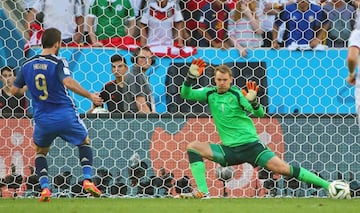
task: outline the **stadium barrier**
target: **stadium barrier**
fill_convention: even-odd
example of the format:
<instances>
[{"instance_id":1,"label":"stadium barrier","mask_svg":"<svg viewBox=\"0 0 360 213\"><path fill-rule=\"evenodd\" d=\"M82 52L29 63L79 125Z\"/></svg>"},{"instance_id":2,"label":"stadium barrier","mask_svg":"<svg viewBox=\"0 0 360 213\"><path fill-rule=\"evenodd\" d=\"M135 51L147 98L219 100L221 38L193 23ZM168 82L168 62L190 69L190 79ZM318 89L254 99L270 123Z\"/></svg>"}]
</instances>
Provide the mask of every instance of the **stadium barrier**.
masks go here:
<instances>
[{"instance_id":1,"label":"stadium barrier","mask_svg":"<svg viewBox=\"0 0 360 213\"><path fill-rule=\"evenodd\" d=\"M346 61L347 49L329 49L325 51L298 51L262 49L249 50L249 58L240 57L238 51L234 49L228 50L219 50L212 48L199 48L197 54L191 57L174 59L170 58L157 58L155 67L148 69L149 81L153 89L157 113L176 112L175 106L183 103L175 95L180 93L179 86L184 78L184 71L194 58L203 58L210 69L219 64L227 64L232 68L235 78L234 83L240 87L244 86L245 80L253 79L262 85L261 96L264 99L262 103L266 103L268 113L273 114L301 113L308 114L316 113L343 114L355 113L354 99L353 95L354 89L346 83L347 70ZM60 51L60 55L68 60L75 79L79 81L84 87L92 91L100 91L104 84L112 79L111 67L109 61L111 56L116 53L125 57L129 65L131 65L131 51L108 48L67 48ZM84 113L90 108L91 104L89 100L75 95L75 99L80 113ZM202 85L211 83L212 72L204 72L210 80L200 81ZM29 53L29 57L34 54L39 53L39 49L35 48ZM193 109L188 105L185 110L178 110L187 113ZM192 110L207 112L205 106L201 106L199 110Z\"/></svg>"}]
</instances>

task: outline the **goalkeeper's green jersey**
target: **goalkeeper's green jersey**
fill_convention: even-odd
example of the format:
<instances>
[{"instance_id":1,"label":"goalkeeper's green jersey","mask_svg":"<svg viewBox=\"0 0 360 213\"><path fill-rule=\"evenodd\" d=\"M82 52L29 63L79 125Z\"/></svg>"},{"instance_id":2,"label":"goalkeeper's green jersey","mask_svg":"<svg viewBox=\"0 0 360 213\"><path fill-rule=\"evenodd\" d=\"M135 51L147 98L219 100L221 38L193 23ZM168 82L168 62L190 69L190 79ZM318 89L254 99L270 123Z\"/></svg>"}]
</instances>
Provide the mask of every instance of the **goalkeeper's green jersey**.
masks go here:
<instances>
[{"instance_id":1,"label":"goalkeeper's green jersey","mask_svg":"<svg viewBox=\"0 0 360 213\"><path fill-rule=\"evenodd\" d=\"M210 108L217 131L223 144L230 147L253 142L259 140L254 123L248 115L250 113L257 117L264 117L264 110L261 105L255 110L243 95L239 88L232 86L227 92L220 94L217 91L217 87L206 87L198 89L194 89L189 86L187 86L183 83L181 90L181 97L188 100L192 100L204 102L207 102Z\"/></svg>"}]
</instances>

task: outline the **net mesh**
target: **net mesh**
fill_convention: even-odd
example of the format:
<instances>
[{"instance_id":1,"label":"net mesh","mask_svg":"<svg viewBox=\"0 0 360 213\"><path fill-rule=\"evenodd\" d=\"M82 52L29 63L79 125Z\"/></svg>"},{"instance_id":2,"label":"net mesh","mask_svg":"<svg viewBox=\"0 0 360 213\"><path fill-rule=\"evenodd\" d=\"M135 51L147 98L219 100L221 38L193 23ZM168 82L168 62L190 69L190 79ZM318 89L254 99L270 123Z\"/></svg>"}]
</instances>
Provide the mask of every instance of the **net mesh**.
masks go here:
<instances>
[{"instance_id":1,"label":"net mesh","mask_svg":"<svg viewBox=\"0 0 360 213\"><path fill-rule=\"evenodd\" d=\"M260 139L270 147L279 156L291 164L302 166L328 180L344 179L350 183L353 195L359 195L360 163L360 150L353 94L353 90L345 81L347 75L346 60L347 52L345 48L330 48L320 51L292 51L286 48L276 50L268 48L249 48L247 57L241 57L238 49L232 48L228 50L198 47L195 55L187 57L158 57L155 64L147 73L154 95L157 113L149 115L109 114L85 114L91 107L90 101L79 96L71 94L89 131L94 155L94 181L106 196L128 196L132 197L147 196L176 196L183 192L191 192L196 186L192 177L186 153L186 145L192 141L220 143L207 104L185 101L179 95L180 87L193 58L203 58L208 65L203 76L199 78L195 87L213 85L213 68L220 64L226 64L233 70L234 84L242 88L247 80L255 80L260 86L260 102L265 106L267 114L265 118L253 118ZM28 102L27 115L11 114L2 111L0 122L0 184L2 196L39 196L39 185L33 171L35 156L32 143L31 102ZM227 197L302 196L327 196L325 190L245 164L233 167L221 168L216 164L205 160L207 181L212 196ZM73 77L84 87L93 92L99 92L106 83L112 80L110 57L116 53L124 56L130 66L132 54L128 49L113 47L93 47L84 45L80 47L64 47L60 52L60 56L66 58L73 73ZM24 29L26 12L21 1L2 1L0 9L0 67L11 66L18 70L24 59L40 52L40 47L31 47L24 55L24 47L27 39ZM81 175L77 149L60 139L56 139L48 156L49 172L51 187L56 197L74 197L87 196L82 192ZM200 8L207 1L179 1L188 29L196 17L193 7ZM194 40L193 31L189 30L189 40Z\"/></svg>"}]
</instances>

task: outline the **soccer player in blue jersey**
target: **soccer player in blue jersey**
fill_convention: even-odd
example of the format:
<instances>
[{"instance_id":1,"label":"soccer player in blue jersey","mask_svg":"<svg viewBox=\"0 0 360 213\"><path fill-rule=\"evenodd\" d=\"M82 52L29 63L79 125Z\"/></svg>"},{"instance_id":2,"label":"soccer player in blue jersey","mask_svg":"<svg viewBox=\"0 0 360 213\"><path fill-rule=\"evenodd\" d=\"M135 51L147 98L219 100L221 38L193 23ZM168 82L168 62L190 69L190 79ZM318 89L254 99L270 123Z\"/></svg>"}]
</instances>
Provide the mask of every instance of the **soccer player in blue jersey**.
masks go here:
<instances>
[{"instance_id":1,"label":"soccer player in blue jersey","mask_svg":"<svg viewBox=\"0 0 360 213\"><path fill-rule=\"evenodd\" d=\"M304 168L297 166L290 165L275 155L275 153L259 140L254 123L248 115L248 113L252 113L256 117L264 117L264 109L258 102L257 93L259 88L254 81L247 82L247 90L242 91L237 87L232 85L233 80L231 69L225 65L221 65L215 68L214 73L215 86L197 89L193 89L192 84L196 83L196 78L200 76L204 70L205 64L203 60L199 59L193 61L188 72L187 77L181 88L181 97L188 100L207 102L210 108L216 128L222 142L222 144L217 144L197 141L189 143L187 147L187 151L190 163L190 168L198 188L198 192L187 194L183 194L182 197L206 198L210 195L206 181L204 158L218 163L223 166L229 166L242 164L246 162L256 167L258 166L282 175L295 178L302 181L316 185L328 190L330 183Z\"/></svg>"},{"instance_id":2,"label":"soccer player in blue jersey","mask_svg":"<svg viewBox=\"0 0 360 213\"><path fill-rule=\"evenodd\" d=\"M91 181L92 175L92 163L93 157L87 130L79 116L72 100L68 93L68 89L91 100L96 105L102 105L103 101L98 94L92 94L85 89L76 81L72 77L66 61L57 55L61 46L61 32L54 28L50 28L44 31L42 38L42 51L40 55L37 55L26 61L24 63L11 89L13 95L18 94L26 84L31 95L33 107L34 127L33 137L36 151L35 164L36 170L42 190L40 198L40 202L49 202L51 197L51 192L49 188L48 171L48 167L46 157L50 149L51 144L56 137L60 137L78 147L80 163L83 170L83 186L85 191L98 198L102 194Z\"/></svg>"}]
</instances>

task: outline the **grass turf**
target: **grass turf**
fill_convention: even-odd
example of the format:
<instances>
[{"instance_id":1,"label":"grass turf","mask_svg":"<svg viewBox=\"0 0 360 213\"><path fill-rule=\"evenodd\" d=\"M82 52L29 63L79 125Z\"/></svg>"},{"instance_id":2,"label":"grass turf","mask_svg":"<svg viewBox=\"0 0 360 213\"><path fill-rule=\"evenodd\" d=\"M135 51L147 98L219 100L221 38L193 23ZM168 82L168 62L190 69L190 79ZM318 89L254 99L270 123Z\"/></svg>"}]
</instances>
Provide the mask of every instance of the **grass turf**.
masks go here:
<instances>
[{"instance_id":1,"label":"grass turf","mask_svg":"<svg viewBox=\"0 0 360 213\"><path fill-rule=\"evenodd\" d=\"M59 212L64 213L99 213L106 212L110 213L114 212L123 213L160 213L164 212L181 213L190 213L194 212L199 213L216 213L220 212L229 213L262 213L260 212L269 213L273 212L282 213L322 213L358 213L360 210L360 199L343 200L308 198L239 198L235 199L223 198L210 199L206 200L186 199L153 199L149 198L129 199L122 198L114 199L109 198L95 199L84 199L54 198L48 203L39 203L37 199L27 199L0 199L0 212L19 213L55 213Z\"/></svg>"}]
</instances>

